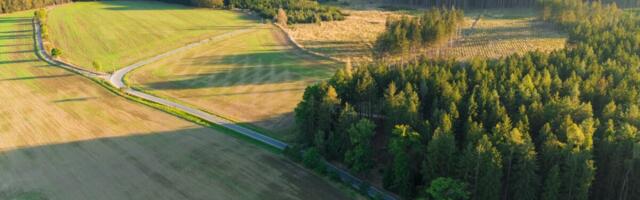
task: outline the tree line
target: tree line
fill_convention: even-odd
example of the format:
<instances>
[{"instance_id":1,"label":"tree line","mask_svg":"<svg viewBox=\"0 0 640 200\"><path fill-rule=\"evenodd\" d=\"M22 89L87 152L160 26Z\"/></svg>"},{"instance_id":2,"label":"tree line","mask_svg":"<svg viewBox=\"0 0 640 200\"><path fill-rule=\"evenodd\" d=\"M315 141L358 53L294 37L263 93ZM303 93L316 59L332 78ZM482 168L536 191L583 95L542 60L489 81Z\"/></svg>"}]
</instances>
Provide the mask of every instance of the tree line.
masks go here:
<instances>
[{"instance_id":1,"label":"tree line","mask_svg":"<svg viewBox=\"0 0 640 200\"><path fill-rule=\"evenodd\" d=\"M341 162L360 175L382 174L384 187L406 198L493 199L640 199L640 81L640 20L624 14L614 6L604 6L598 3L585 3L579 0L552 0L546 3L547 20L565 28L569 33L570 48L549 53L533 52L522 55L514 55L495 60L475 59L465 63L448 60L423 60L402 64L375 63L358 67L347 66L337 71L331 79L308 87L295 111L299 132L299 147L311 149L330 161ZM575 12L577 17L566 17L567 12Z\"/></svg>"},{"instance_id":2,"label":"tree line","mask_svg":"<svg viewBox=\"0 0 640 200\"><path fill-rule=\"evenodd\" d=\"M272 18L276 17L280 8L286 12L288 21L290 23L315 23L325 21L344 20L345 14L335 7L324 6L313 0L227 0L227 7L234 8L250 9L259 13L263 18Z\"/></svg>"},{"instance_id":3,"label":"tree line","mask_svg":"<svg viewBox=\"0 0 640 200\"><path fill-rule=\"evenodd\" d=\"M379 35L374 45L374 53L376 57L384 57L397 54L405 54L412 50L420 49L426 46L434 45L448 40L456 31L459 25L464 19L463 11L458 9L448 9L434 8L427 11L420 17L411 18L404 16L400 19L388 19L386 23L386 31Z\"/></svg>"},{"instance_id":4,"label":"tree line","mask_svg":"<svg viewBox=\"0 0 640 200\"><path fill-rule=\"evenodd\" d=\"M60 4L67 3L71 2L73 0L3 0L1 1L0 2L0 13L8 13L17 11L33 9L37 8L41 8L47 6Z\"/></svg>"},{"instance_id":5,"label":"tree line","mask_svg":"<svg viewBox=\"0 0 640 200\"><path fill-rule=\"evenodd\" d=\"M260 14L263 18L276 19L279 9L283 9L286 13L288 23L317 23L324 21L344 20L345 14L335 7L324 6L314 0L156 0L162 2L180 4L200 7L219 8L233 8L250 9ZM81 0L2 0L0 3L0 13L6 13L37 8L76 1L83 1Z\"/></svg>"},{"instance_id":6,"label":"tree line","mask_svg":"<svg viewBox=\"0 0 640 200\"><path fill-rule=\"evenodd\" d=\"M476 9L499 8L508 8L529 7L533 7L537 6L540 0L380 0L383 2L392 5L403 5L418 6L427 8L432 7L452 7L468 9ZM618 5L624 7L629 7L640 6L640 0L583 0L586 2L600 2L604 4L616 3Z\"/></svg>"}]
</instances>

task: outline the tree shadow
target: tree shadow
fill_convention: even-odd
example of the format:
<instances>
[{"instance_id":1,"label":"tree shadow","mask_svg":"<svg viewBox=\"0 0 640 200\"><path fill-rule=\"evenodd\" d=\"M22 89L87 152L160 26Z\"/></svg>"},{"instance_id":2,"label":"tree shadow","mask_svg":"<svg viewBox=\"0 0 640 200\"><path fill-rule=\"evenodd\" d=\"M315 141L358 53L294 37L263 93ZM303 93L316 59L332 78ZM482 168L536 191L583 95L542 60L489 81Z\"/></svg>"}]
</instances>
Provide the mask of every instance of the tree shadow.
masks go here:
<instances>
[{"instance_id":1,"label":"tree shadow","mask_svg":"<svg viewBox=\"0 0 640 200\"><path fill-rule=\"evenodd\" d=\"M0 23L7 23L22 24L26 22L32 21L31 20L31 18L27 17L2 17L4 18L0 18ZM18 23L21 22L23 23Z\"/></svg>"},{"instance_id":2,"label":"tree shadow","mask_svg":"<svg viewBox=\"0 0 640 200\"><path fill-rule=\"evenodd\" d=\"M147 10L183 10L195 8L181 4L174 4L161 2L157 1L147 0L126 1L116 0L108 0L104 1L99 1L103 4L108 5L107 10L124 11Z\"/></svg>"},{"instance_id":3,"label":"tree shadow","mask_svg":"<svg viewBox=\"0 0 640 200\"><path fill-rule=\"evenodd\" d=\"M121 0L108 0L104 1L99 1L103 4L105 4L108 6L104 9L115 11L135 11L158 10L180 10L203 9L207 9L192 6L184 4L162 2L150 0L121 1ZM244 13L239 17L244 20L257 20L262 19L258 16Z\"/></svg>"},{"instance_id":4,"label":"tree shadow","mask_svg":"<svg viewBox=\"0 0 640 200\"><path fill-rule=\"evenodd\" d=\"M206 72L175 76L169 78L174 80L156 82L145 84L144 87L152 89L161 90L196 89L205 88L226 87L244 85L259 85L323 79L332 75L334 67L327 63L306 62L296 57L287 51L267 51L261 52L223 56L205 56L192 58L188 61L193 64L191 67L197 67L198 69Z\"/></svg>"},{"instance_id":5,"label":"tree shadow","mask_svg":"<svg viewBox=\"0 0 640 200\"><path fill-rule=\"evenodd\" d=\"M20 35L0 35L0 40L10 40L23 39L32 37L32 35L28 34L24 34Z\"/></svg>"},{"instance_id":6,"label":"tree shadow","mask_svg":"<svg viewBox=\"0 0 640 200\"><path fill-rule=\"evenodd\" d=\"M0 189L0 197L23 197L27 194L37 194L45 199L54 197L64 199L74 198L87 199L95 198L96 193L86 191L99 191L100 195L104 195L116 199L155 199L159 197L174 197L180 199L207 199L213 196L227 198L249 199L258 197L262 199L344 199L349 198L325 181L281 156L266 151L252 144L208 128L191 126L172 131L139 133L119 137L97 138L91 133L92 138L79 141L47 141L54 143L15 148L0 152L0 167L9 173L0 174L4 184ZM131 196L132 188L136 189L135 196ZM62 181L66 184L53 184ZM75 137L82 134L74 132Z\"/></svg>"},{"instance_id":7,"label":"tree shadow","mask_svg":"<svg viewBox=\"0 0 640 200\"><path fill-rule=\"evenodd\" d=\"M0 31L0 34L9 34L24 33L29 33L32 31L30 30L20 30L16 31Z\"/></svg>"},{"instance_id":8,"label":"tree shadow","mask_svg":"<svg viewBox=\"0 0 640 200\"><path fill-rule=\"evenodd\" d=\"M0 46L1 47L14 47L25 46L29 46L33 44L3 44L1 45Z\"/></svg>"},{"instance_id":9,"label":"tree shadow","mask_svg":"<svg viewBox=\"0 0 640 200\"><path fill-rule=\"evenodd\" d=\"M16 60L4 61L0 60L0 65L5 65L21 63L36 62L40 60L34 59L29 59L27 60Z\"/></svg>"},{"instance_id":10,"label":"tree shadow","mask_svg":"<svg viewBox=\"0 0 640 200\"><path fill-rule=\"evenodd\" d=\"M20 51L4 52L0 52L0 55L7 54L18 54L31 53L34 51L32 50L22 50Z\"/></svg>"},{"instance_id":11,"label":"tree shadow","mask_svg":"<svg viewBox=\"0 0 640 200\"><path fill-rule=\"evenodd\" d=\"M76 102L81 102L95 99L99 99L96 97L81 97L79 98L70 98L55 100L51 102L55 103L59 103Z\"/></svg>"},{"instance_id":12,"label":"tree shadow","mask_svg":"<svg viewBox=\"0 0 640 200\"><path fill-rule=\"evenodd\" d=\"M0 81L8 81L25 80L43 79L58 78L74 76L71 74L59 74L61 75L56 75L38 76L20 77L12 78L0 79Z\"/></svg>"}]
</instances>

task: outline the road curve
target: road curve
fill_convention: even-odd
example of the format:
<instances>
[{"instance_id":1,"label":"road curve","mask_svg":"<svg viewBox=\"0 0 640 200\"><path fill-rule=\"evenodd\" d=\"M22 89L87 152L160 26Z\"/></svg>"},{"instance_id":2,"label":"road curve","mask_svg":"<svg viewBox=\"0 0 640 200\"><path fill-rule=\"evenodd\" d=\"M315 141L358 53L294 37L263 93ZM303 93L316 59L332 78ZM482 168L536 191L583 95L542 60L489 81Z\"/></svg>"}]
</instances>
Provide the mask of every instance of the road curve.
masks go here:
<instances>
[{"instance_id":1,"label":"road curve","mask_svg":"<svg viewBox=\"0 0 640 200\"><path fill-rule=\"evenodd\" d=\"M34 18L33 20L34 38L37 44L37 53L36 51L37 56L49 63L76 73L89 77L106 79L109 75L107 74L94 72L90 71L77 67L73 65L56 59L51 57L46 51L44 47L43 40L41 36L41 30L40 23Z\"/></svg>"},{"instance_id":2,"label":"road curve","mask_svg":"<svg viewBox=\"0 0 640 200\"><path fill-rule=\"evenodd\" d=\"M202 45L207 43L221 41L234 36L241 34L250 32L255 31L255 27L252 27L233 31L212 37L193 43L187 45L164 53L158 55L141 61L125 67L116 71L110 76L108 80L114 87L119 88L127 87L123 80L125 75L135 69L140 67L157 61L161 59Z\"/></svg>"},{"instance_id":3,"label":"road curve","mask_svg":"<svg viewBox=\"0 0 640 200\"><path fill-rule=\"evenodd\" d=\"M38 55L45 61L55 65L91 78L100 78L106 80L113 86L120 89L127 94L169 107L175 108L212 123L216 124L280 150L287 148L288 144L273 138L264 135L255 131L239 125L231 121L215 115L210 114L200 110L142 92L127 87L123 80L127 73L131 72L135 69L159 60L166 57L207 43L221 40L254 30L256 28L250 28L234 31L213 37L172 50L159 55L139 62L116 71L111 75L107 75L89 71L79 68L67 63L51 58L45 50L44 50L39 26L38 22L34 19L34 27L35 37L38 48ZM359 189L364 185L368 187L366 190L369 197L380 197L385 200L395 200L399 199L394 194L370 185L341 168L337 167L330 163L325 161L327 171L336 173L341 180L354 188Z\"/></svg>"}]
</instances>

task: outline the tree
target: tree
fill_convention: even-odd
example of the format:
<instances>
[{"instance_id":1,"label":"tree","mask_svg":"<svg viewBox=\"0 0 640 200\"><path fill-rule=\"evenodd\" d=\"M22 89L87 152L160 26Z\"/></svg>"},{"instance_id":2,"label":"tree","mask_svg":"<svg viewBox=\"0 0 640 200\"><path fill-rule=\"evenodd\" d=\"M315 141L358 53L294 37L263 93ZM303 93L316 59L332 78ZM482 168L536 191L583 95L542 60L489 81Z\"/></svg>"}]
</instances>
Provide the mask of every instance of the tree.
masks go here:
<instances>
[{"instance_id":1,"label":"tree","mask_svg":"<svg viewBox=\"0 0 640 200\"><path fill-rule=\"evenodd\" d=\"M435 179L429 184L429 188L426 189L426 193L428 194L429 199L438 200L464 200L469 199L469 193L466 188L467 187L465 183L458 180L442 177L438 177L440 178Z\"/></svg>"},{"instance_id":2,"label":"tree","mask_svg":"<svg viewBox=\"0 0 640 200\"><path fill-rule=\"evenodd\" d=\"M469 185L470 197L473 199L499 199L501 194L501 188L496 186L501 185L502 169L502 162L500 154L489 139L487 135L483 135L476 145L470 144L466 150L461 161L461 176Z\"/></svg>"},{"instance_id":3,"label":"tree","mask_svg":"<svg viewBox=\"0 0 640 200\"><path fill-rule=\"evenodd\" d=\"M420 135L412 130L406 125L397 125L393 130L394 137L391 140L389 144L389 149L393 159L390 166L386 172L384 185L396 192L401 196L405 198L413 197L415 190L416 175L418 171L417 168L418 163L415 158L417 152L421 150L419 143Z\"/></svg>"},{"instance_id":4,"label":"tree","mask_svg":"<svg viewBox=\"0 0 640 200\"><path fill-rule=\"evenodd\" d=\"M276 16L277 23L283 26L287 26L288 22L288 17L285 10L281 8L279 8L278 11L277 18Z\"/></svg>"},{"instance_id":5,"label":"tree","mask_svg":"<svg viewBox=\"0 0 640 200\"><path fill-rule=\"evenodd\" d=\"M542 192L541 199L546 200L559 200L560 198L560 193L559 195L561 185L562 183L560 179L560 170L558 166L559 165L554 165L549 172L544 183L543 191Z\"/></svg>"},{"instance_id":6,"label":"tree","mask_svg":"<svg viewBox=\"0 0 640 200\"><path fill-rule=\"evenodd\" d=\"M62 51L61 50L57 48L53 48L51 51L51 53L52 57L56 58L62 55Z\"/></svg>"},{"instance_id":7,"label":"tree","mask_svg":"<svg viewBox=\"0 0 640 200\"><path fill-rule=\"evenodd\" d=\"M374 135L375 135L375 124L367 119L362 119L357 123L352 125L347 131L351 141L352 145L352 149L346 152L345 157L345 161L351 168L353 170L358 173L367 173L373 166L373 147L371 143Z\"/></svg>"},{"instance_id":8,"label":"tree","mask_svg":"<svg viewBox=\"0 0 640 200\"><path fill-rule=\"evenodd\" d=\"M454 175L453 170L456 163L456 146L452 128L451 125L451 119L448 114L443 114L440 124L441 124L434 132L433 136L427 147L426 159L423 165L424 183L429 183L433 180L439 177L450 177Z\"/></svg>"}]
</instances>

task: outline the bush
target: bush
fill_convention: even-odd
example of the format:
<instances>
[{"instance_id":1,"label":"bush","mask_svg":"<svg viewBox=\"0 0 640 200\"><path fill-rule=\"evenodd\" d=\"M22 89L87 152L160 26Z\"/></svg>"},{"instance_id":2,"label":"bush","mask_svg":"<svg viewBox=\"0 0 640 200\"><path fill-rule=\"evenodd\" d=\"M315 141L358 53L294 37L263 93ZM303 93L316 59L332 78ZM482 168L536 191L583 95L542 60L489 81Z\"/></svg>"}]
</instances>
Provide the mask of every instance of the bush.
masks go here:
<instances>
[{"instance_id":1,"label":"bush","mask_svg":"<svg viewBox=\"0 0 640 200\"><path fill-rule=\"evenodd\" d=\"M102 66L99 62L95 61L94 62L93 60L92 65L94 68L95 69L98 71L101 71L102 70Z\"/></svg>"},{"instance_id":2,"label":"bush","mask_svg":"<svg viewBox=\"0 0 640 200\"><path fill-rule=\"evenodd\" d=\"M302 159L303 165L321 173L325 170L325 166L322 158L319 151L315 148L310 148L304 152Z\"/></svg>"},{"instance_id":3,"label":"bush","mask_svg":"<svg viewBox=\"0 0 640 200\"><path fill-rule=\"evenodd\" d=\"M58 57L62 55L62 51L61 50L57 48L53 48L51 51L52 58L53 57Z\"/></svg>"}]
</instances>

